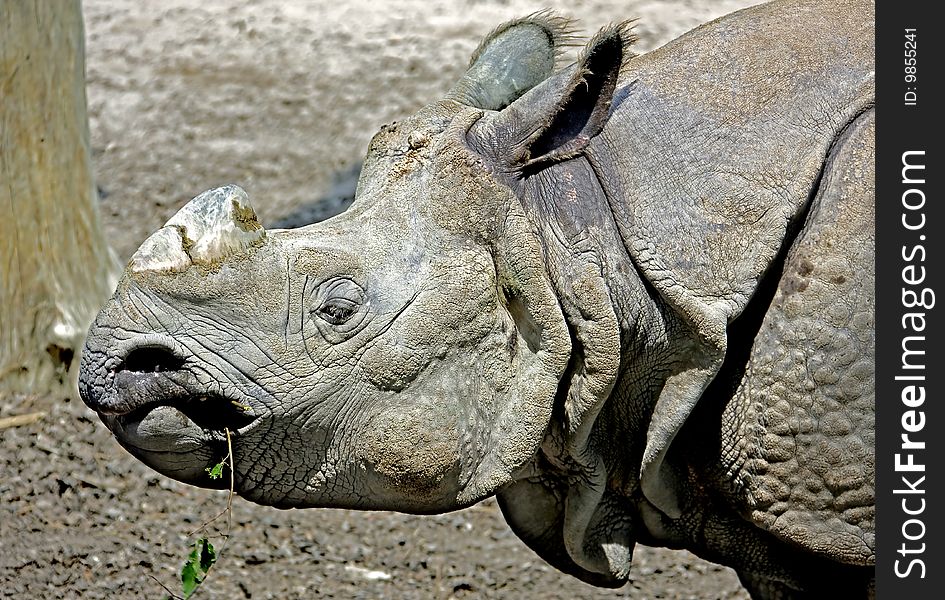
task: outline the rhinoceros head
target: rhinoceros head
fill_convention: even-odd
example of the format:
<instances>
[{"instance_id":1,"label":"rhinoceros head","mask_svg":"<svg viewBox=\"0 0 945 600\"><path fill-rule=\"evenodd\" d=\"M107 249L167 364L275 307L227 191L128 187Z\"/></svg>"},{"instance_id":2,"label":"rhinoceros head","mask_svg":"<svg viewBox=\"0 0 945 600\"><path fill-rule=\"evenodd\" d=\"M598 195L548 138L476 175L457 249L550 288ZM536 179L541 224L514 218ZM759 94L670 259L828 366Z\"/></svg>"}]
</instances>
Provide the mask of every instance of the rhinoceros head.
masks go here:
<instances>
[{"instance_id":1,"label":"rhinoceros head","mask_svg":"<svg viewBox=\"0 0 945 600\"><path fill-rule=\"evenodd\" d=\"M202 193L143 243L128 265L116 291L91 328L82 360L79 392L126 449L159 472L195 485L220 486L205 471L227 454L227 434L231 437L236 491L252 501L279 506L329 506L425 512L455 509L492 494L535 455L545 435L571 351L570 336L546 272L541 245L503 171L509 164L533 165L536 139L546 156L587 140L583 126L597 118L590 112L560 140L545 130L563 102L561 93L521 96L551 76L563 28L557 19L540 16L499 28L475 54L471 68L447 96L404 121L383 127L370 144L353 206L335 218L299 229L265 231L241 188L229 186ZM589 94L596 83L609 84L578 65L549 85L556 91L570 86Z\"/></svg>"}]
</instances>

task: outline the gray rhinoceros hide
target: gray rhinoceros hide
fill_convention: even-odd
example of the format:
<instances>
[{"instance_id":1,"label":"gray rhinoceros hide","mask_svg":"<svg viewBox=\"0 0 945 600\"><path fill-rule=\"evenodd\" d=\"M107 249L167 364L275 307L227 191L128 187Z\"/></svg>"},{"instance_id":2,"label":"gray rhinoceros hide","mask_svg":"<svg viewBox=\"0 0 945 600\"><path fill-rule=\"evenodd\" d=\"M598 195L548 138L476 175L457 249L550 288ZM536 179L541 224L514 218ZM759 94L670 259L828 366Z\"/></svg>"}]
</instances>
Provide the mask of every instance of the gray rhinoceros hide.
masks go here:
<instances>
[{"instance_id":1,"label":"gray rhinoceros hide","mask_svg":"<svg viewBox=\"0 0 945 600\"><path fill-rule=\"evenodd\" d=\"M633 57L629 23L606 28L590 41L575 64L556 70L556 55L571 40L565 20L541 13L503 25L487 37L448 96L383 129L371 140L352 209L328 221L293 230L263 230L244 192L233 185L201 194L142 245L90 331L82 362L79 391L126 448L157 471L196 485L215 486L205 468L219 461L232 437L235 491L251 501L283 507L350 507L423 513L454 510L495 494L514 532L551 564L597 586L620 586L629 579L635 543L684 548L734 568L755 598L871 595L874 557L873 518L873 7L860 0L772 2L709 23L646 55Z\"/></svg>"}]
</instances>

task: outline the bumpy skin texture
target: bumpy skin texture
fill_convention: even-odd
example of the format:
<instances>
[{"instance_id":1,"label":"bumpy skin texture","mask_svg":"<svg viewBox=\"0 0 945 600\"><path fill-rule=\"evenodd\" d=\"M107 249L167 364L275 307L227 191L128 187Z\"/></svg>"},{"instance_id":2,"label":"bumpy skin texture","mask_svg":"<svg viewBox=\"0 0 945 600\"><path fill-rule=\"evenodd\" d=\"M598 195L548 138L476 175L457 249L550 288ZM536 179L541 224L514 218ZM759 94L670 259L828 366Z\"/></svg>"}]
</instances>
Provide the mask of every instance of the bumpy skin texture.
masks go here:
<instances>
[{"instance_id":1,"label":"bumpy skin texture","mask_svg":"<svg viewBox=\"0 0 945 600\"><path fill-rule=\"evenodd\" d=\"M225 430L233 431L236 490L253 501L280 506L332 506L431 512L458 509L495 493L513 530L548 562L591 583L610 587L627 581L635 543L682 547L735 568L754 597L868 596L873 588L873 371L873 56L871 3L800 1L758 6L710 23L645 56L630 58L628 25L609 28L591 40L577 63L554 73L556 48L568 39L566 22L543 13L502 26L487 38L448 97L377 133L368 150L354 206L338 218L297 230L263 231L240 189L226 187L201 196L142 246L90 332L79 378L83 397L128 450L164 474L200 485L213 485L203 470L221 457Z\"/></svg>"},{"instance_id":2,"label":"bumpy skin texture","mask_svg":"<svg viewBox=\"0 0 945 600\"><path fill-rule=\"evenodd\" d=\"M873 271L862 268L873 263L874 205L863 203L873 179L874 118L871 110L842 134L828 160L825 174L803 229L789 253L777 291L754 342L744 378L723 416L724 464L744 487L753 520L770 532L829 557L839 557L851 564L868 565L874 563L873 512L874 433L872 416L874 327L871 294L874 284Z\"/></svg>"}]
</instances>

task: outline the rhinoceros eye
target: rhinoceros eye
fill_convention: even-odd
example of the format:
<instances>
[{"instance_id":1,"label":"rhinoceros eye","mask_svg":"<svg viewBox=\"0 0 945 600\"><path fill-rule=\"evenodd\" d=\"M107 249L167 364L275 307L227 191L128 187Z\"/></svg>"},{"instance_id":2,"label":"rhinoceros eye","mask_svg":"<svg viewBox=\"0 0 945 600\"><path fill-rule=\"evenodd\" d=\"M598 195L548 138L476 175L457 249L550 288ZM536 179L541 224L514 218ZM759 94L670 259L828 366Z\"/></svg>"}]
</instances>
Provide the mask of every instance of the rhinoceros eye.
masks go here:
<instances>
[{"instance_id":1,"label":"rhinoceros eye","mask_svg":"<svg viewBox=\"0 0 945 600\"><path fill-rule=\"evenodd\" d=\"M345 298L330 298L316 310L316 314L322 319L332 325L341 325L350 319L357 311L358 305L354 302Z\"/></svg>"},{"instance_id":2,"label":"rhinoceros eye","mask_svg":"<svg viewBox=\"0 0 945 600\"><path fill-rule=\"evenodd\" d=\"M364 313L363 308L367 300L364 290L356 283L350 279L342 277L329 280L318 286L315 296L314 309L311 310L311 315L316 318L318 322L329 325L331 330L339 334L347 334L358 328L358 324L363 321ZM327 329L323 333L328 334Z\"/></svg>"}]
</instances>

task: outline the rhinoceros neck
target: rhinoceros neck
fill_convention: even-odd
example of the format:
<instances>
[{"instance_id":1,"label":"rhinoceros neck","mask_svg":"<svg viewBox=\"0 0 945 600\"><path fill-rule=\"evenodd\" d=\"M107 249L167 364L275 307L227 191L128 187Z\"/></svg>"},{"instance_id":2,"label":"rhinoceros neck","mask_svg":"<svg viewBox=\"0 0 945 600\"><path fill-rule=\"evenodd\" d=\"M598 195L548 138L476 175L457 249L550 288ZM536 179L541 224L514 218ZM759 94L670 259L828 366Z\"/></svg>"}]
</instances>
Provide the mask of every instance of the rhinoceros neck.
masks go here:
<instances>
[{"instance_id":1,"label":"rhinoceros neck","mask_svg":"<svg viewBox=\"0 0 945 600\"><path fill-rule=\"evenodd\" d=\"M599 177L586 157L578 157L549 167L523 180L520 195L522 202L541 239L548 276L555 290L582 362L592 355L611 354L606 360L620 365L613 387L614 402L605 397L606 411L620 413L618 418L609 419L605 429L618 424L623 430L607 432L628 443L619 445L621 455L612 457L614 464L638 464L643 440L629 432L645 430L646 407L651 400L637 380L656 381L660 376L659 358L669 340L667 318L674 318L661 299L642 278L621 236ZM595 329L607 329L611 335L600 335ZM603 338L620 340L612 346ZM631 361L634 369L626 368ZM625 392L634 388L633 395Z\"/></svg>"},{"instance_id":2,"label":"rhinoceros neck","mask_svg":"<svg viewBox=\"0 0 945 600\"><path fill-rule=\"evenodd\" d=\"M621 349L628 352L640 343L636 332L652 326L652 321L659 318L659 309L647 290L622 239L603 186L590 162L583 156L551 166L523 181L522 202L542 241L549 277L562 301L581 306L588 291L576 285L589 270L598 276L621 327Z\"/></svg>"},{"instance_id":3,"label":"rhinoceros neck","mask_svg":"<svg viewBox=\"0 0 945 600\"><path fill-rule=\"evenodd\" d=\"M669 361L688 361L692 370L701 372L679 394L693 403L712 379L726 352L726 326L744 312L766 274L774 268L808 213L830 153L846 130L874 105L872 18L868 9L852 17L844 7L800 2L743 11L726 20L701 27L664 47L629 61L614 97L608 121L580 158L548 169L546 190L564 186L566 200L553 207L557 223L582 221L568 195L567 178L592 182L593 193L580 198L587 212L608 217L608 239L599 246L619 250L621 259L610 264L633 266L634 279L614 279L615 298L631 298L621 320L625 333L624 353L634 359L623 371L625 385L618 385L648 420L652 404L642 405L644 381L633 382L634 373L651 372L649 390L664 383L660 373ZM813 11L831 27L809 32L804 16ZM645 336L634 337L632 320L650 315ZM654 354L663 358L660 364L646 364ZM661 458L653 455L644 461L659 465ZM645 298L645 310L637 307L638 298Z\"/></svg>"},{"instance_id":4,"label":"rhinoceros neck","mask_svg":"<svg viewBox=\"0 0 945 600\"><path fill-rule=\"evenodd\" d=\"M848 130L874 105L871 12L853 15L828 3L816 6L801 2L742 12L722 22L702 27L666 47L631 61L623 75L625 84L616 91L608 122L579 158L548 169L539 192L559 197L545 219L556 224L571 223L573 240L593 239L609 266L632 265L634 278L610 278L624 333L624 361L620 380L604 410L620 413L599 418L596 436L626 441L630 455L622 466L625 474L610 479L625 482L623 492L632 494L638 472L644 497L666 515L677 515L680 508L665 490L683 489L682 472L665 468L667 452L689 411L715 376L726 353L729 324L743 314L768 273L775 273L809 211L832 151ZM580 234L589 213L608 217L608 240L593 233ZM815 33L805 28L805 14L813 10L828 25ZM649 317L646 335L635 337L628 319ZM590 192L576 199L569 181L591 182ZM686 376L666 379L667 364ZM642 437L651 439L642 458L637 454ZM580 264L580 252L574 252L572 263ZM654 411L654 403L671 408Z\"/></svg>"},{"instance_id":5,"label":"rhinoceros neck","mask_svg":"<svg viewBox=\"0 0 945 600\"><path fill-rule=\"evenodd\" d=\"M830 152L845 130L874 104L870 11L852 17L841 8L801 2L742 12L727 20L702 27L664 48L630 61L615 95L608 122L580 156L546 168L523 179L519 194L542 239L549 273L575 338L581 343L593 343L580 329L607 317L596 304L603 289L620 332L620 369L590 436L622 441L595 447L623 456L604 457L612 481L621 482L619 494L634 496L638 482L646 488L647 468L651 481L670 481L672 473L660 471L668 447L681 427L682 417L714 377L726 352L726 326L742 313L806 216ZM811 11L830 25L813 33L805 28ZM657 400L673 408L651 423ZM660 508L675 514L678 508L660 496ZM687 374L668 384L669 368ZM644 450L645 438L661 440Z\"/></svg>"}]
</instances>

